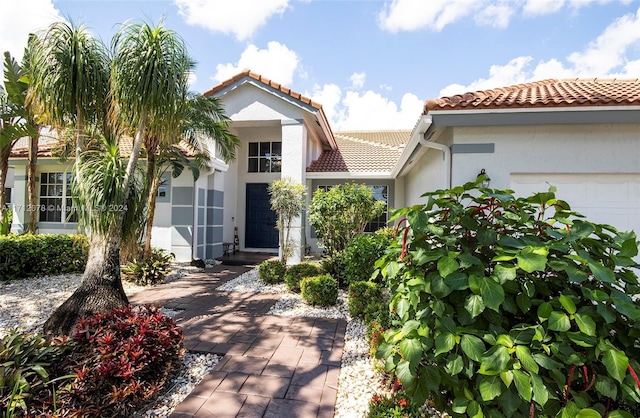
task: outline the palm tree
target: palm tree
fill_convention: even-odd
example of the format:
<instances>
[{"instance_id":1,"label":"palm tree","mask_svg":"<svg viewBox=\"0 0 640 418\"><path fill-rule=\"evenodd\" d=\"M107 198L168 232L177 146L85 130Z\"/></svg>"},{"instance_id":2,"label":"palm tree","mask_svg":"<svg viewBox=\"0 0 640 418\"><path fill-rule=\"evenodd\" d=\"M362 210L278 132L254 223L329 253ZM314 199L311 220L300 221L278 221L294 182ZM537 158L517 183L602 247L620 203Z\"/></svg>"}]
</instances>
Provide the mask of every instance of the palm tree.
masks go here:
<instances>
[{"instance_id":1,"label":"palm tree","mask_svg":"<svg viewBox=\"0 0 640 418\"><path fill-rule=\"evenodd\" d=\"M44 330L56 334L68 334L79 316L129 304L122 287L119 264L119 253L127 221L139 211L132 211L129 206L141 195L134 187L136 169L144 134L156 136L162 139L174 137L186 100L186 89L188 73L193 64L187 53L183 40L174 32L159 25L152 27L145 23L133 23L123 24L112 40L112 57L109 81L109 95L103 88L103 74L92 71L73 73L78 79L88 82L95 79L97 86L87 86L94 94L81 97L82 101L72 95L68 99L75 104L104 104L104 98L110 98L108 118L101 120L104 108L96 109L94 114L79 112L72 114L78 134L77 146L75 190L79 206L79 218L89 234L89 254L82 282L78 288L53 314L44 325ZM87 121L94 121L94 127L101 128L106 138L102 146L109 152L110 158L99 158L89 152L83 155L84 135ZM125 167L117 157L117 138L133 133L134 139L132 149ZM69 42L79 38L72 36L52 37ZM72 108L66 100L57 104L64 109ZM38 54L39 60L33 60L34 64L41 63L47 59ZM44 36L38 44L45 45L50 36ZM55 56L56 50L42 48ZM60 111L54 105L51 114ZM91 39L87 35L81 39ZM42 74L40 69L33 71ZM96 49L101 49L97 42ZM61 60L58 65L65 65Z\"/></svg>"},{"instance_id":2,"label":"palm tree","mask_svg":"<svg viewBox=\"0 0 640 418\"><path fill-rule=\"evenodd\" d=\"M239 139L228 130L229 119L224 113L224 109L217 98L204 96L194 93L189 93L180 125L179 137L174 142L182 141L183 145L195 156L194 161L179 160L180 156L175 153L175 147L161 143L159 137L145 135L144 143L147 154L147 168L146 177L148 184L147 215L144 250L143 256L149 256L151 252L151 243L153 222L155 214L156 199L161 177L164 170L157 170L163 166L162 162L177 164L190 167L196 181L199 176L199 172L210 160L209 146L206 142L207 138L215 142L216 150L225 161L231 161L235 159L236 149L239 145ZM160 154L162 157L159 165L155 154Z\"/></svg>"},{"instance_id":3,"label":"palm tree","mask_svg":"<svg viewBox=\"0 0 640 418\"><path fill-rule=\"evenodd\" d=\"M35 37L30 37L30 61L31 77L29 93L27 99L29 104L40 114L44 116L44 122L53 128L61 131L75 125L76 133L75 156L78 163L85 148L86 127L101 124L105 119L105 105L108 95L109 65L110 61L107 50L101 41L93 36L84 25L76 25L72 22L61 21L54 23ZM82 182L78 168L76 168L76 181Z\"/></svg>"}]
</instances>

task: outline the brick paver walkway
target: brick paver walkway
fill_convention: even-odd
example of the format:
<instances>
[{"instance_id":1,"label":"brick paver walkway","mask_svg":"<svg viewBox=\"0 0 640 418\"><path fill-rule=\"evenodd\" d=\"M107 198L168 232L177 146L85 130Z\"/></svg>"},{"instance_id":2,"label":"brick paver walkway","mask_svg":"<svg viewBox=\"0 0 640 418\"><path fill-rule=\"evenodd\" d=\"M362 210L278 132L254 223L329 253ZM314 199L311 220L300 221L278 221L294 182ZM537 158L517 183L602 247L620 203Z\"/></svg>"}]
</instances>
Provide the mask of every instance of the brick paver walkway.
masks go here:
<instances>
[{"instance_id":1,"label":"brick paver walkway","mask_svg":"<svg viewBox=\"0 0 640 418\"><path fill-rule=\"evenodd\" d=\"M345 320L283 317L265 314L279 297L252 293L225 292L216 290L219 285L247 271L250 267L217 266L202 273L192 274L174 282L139 292L129 299L133 304L151 303L182 311L176 318L184 333L186 346L190 351L215 353L224 356L215 368L176 409L170 417L247 417L292 418L333 417L336 400L338 378L346 328Z\"/></svg>"}]
</instances>

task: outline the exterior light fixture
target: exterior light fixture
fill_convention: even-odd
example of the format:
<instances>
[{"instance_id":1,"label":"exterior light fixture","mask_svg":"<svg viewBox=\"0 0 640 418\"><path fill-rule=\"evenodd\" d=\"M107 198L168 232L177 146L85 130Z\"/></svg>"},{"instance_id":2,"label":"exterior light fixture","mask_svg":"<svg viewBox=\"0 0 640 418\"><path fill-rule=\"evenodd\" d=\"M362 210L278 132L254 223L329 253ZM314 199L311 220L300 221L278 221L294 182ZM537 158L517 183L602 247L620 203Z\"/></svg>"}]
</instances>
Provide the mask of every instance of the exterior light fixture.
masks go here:
<instances>
[{"instance_id":1,"label":"exterior light fixture","mask_svg":"<svg viewBox=\"0 0 640 418\"><path fill-rule=\"evenodd\" d=\"M490 185L491 179L487 174L484 168L483 167L477 177L479 178L482 176L484 176L481 181L481 186L484 188L488 188Z\"/></svg>"}]
</instances>

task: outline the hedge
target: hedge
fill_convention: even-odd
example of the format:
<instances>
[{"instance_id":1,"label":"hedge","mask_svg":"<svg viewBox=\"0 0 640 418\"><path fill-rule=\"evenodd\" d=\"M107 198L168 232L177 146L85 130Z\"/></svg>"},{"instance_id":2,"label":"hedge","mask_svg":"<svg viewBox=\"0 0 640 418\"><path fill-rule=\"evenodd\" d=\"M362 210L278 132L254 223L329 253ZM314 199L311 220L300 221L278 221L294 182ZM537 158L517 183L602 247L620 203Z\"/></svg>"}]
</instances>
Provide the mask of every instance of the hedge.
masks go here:
<instances>
[{"instance_id":1,"label":"hedge","mask_svg":"<svg viewBox=\"0 0 640 418\"><path fill-rule=\"evenodd\" d=\"M12 235L0 236L0 280L18 279L27 277L83 271L86 263L88 250L87 236L76 234L49 234L36 235L26 234L24 235Z\"/></svg>"}]
</instances>

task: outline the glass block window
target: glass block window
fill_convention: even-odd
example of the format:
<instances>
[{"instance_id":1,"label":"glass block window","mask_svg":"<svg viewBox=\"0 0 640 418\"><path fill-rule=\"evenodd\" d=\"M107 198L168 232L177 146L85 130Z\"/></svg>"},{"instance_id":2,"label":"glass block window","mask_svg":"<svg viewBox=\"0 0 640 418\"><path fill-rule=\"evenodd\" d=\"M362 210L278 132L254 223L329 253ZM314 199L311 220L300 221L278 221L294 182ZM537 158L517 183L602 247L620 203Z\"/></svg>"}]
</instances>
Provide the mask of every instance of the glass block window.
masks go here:
<instances>
[{"instance_id":1,"label":"glass block window","mask_svg":"<svg viewBox=\"0 0 640 418\"><path fill-rule=\"evenodd\" d=\"M248 165L248 172L281 172L281 162L282 142L249 142Z\"/></svg>"},{"instance_id":2,"label":"glass block window","mask_svg":"<svg viewBox=\"0 0 640 418\"><path fill-rule=\"evenodd\" d=\"M48 172L40 174L40 214L39 218L40 222L77 222L77 215L73 209L71 188L72 184L72 173L68 172Z\"/></svg>"}]
</instances>

